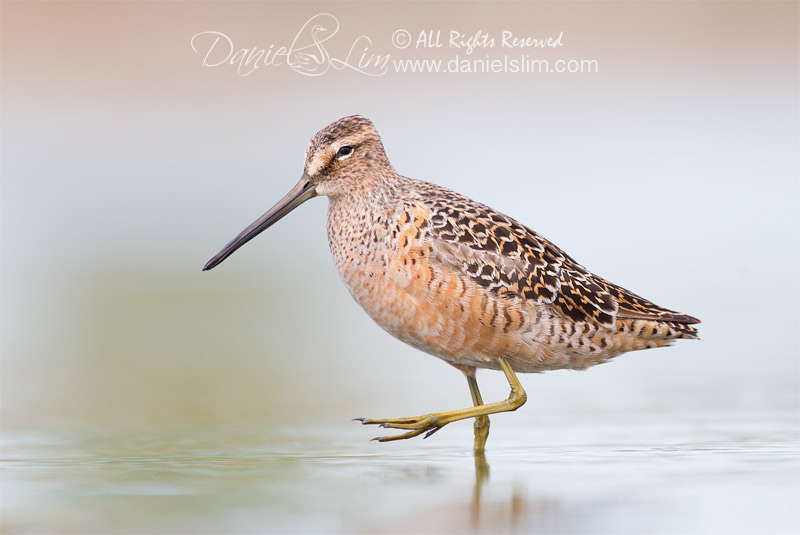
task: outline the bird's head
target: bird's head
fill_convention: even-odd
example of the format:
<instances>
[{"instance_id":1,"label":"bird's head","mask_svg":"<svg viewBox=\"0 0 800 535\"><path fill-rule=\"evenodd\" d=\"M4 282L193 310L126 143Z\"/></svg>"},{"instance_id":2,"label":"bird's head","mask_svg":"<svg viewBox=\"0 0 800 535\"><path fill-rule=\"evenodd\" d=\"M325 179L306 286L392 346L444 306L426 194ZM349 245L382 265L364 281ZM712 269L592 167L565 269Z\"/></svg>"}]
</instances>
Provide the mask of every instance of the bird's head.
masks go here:
<instances>
[{"instance_id":1,"label":"bird's head","mask_svg":"<svg viewBox=\"0 0 800 535\"><path fill-rule=\"evenodd\" d=\"M204 271L214 268L244 244L271 226L305 201L317 196L335 197L350 194L371 186L374 181L394 173L387 158L380 138L371 121L361 116L349 116L338 120L318 132L310 141L305 154L304 170L298 183L274 206L250 225L229 243L203 267Z\"/></svg>"}]
</instances>

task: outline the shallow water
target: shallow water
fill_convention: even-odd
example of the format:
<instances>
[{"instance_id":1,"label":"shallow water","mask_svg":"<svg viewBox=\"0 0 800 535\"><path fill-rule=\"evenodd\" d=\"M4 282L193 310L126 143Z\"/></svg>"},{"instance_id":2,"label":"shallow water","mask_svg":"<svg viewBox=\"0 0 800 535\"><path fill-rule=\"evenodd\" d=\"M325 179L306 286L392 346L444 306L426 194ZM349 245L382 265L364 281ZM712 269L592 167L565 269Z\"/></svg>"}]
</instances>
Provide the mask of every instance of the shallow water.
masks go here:
<instances>
[{"instance_id":1,"label":"shallow water","mask_svg":"<svg viewBox=\"0 0 800 535\"><path fill-rule=\"evenodd\" d=\"M9 533L639 533L794 533L800 530L800 461L796 415L792 410L776 410L749 418L744 414L629 415L623 424L608 425L583 416L554 422L540 416L536 427L518 425L512 418L494 418L485 464L470 454L470 425L455 423L429 439L380 444L367 440L381 432L357 424L256 429L123 431L56 433L3 433L2 532Z\"/></svg>"}]
</instances>

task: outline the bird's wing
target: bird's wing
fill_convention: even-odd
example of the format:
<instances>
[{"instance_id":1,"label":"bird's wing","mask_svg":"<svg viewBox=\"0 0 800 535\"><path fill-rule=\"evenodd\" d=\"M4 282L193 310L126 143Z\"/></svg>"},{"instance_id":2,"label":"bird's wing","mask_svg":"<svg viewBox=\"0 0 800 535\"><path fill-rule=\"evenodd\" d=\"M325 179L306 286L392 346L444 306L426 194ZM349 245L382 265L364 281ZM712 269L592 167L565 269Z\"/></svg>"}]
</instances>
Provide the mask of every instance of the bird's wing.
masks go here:
<instances>
[{"instance_id":1,"label":"bird's wing","mask_svg":"<svg viewBox=\"0 0 800 535\"><path fill-rule=\"evenodd\" d=\"M493 209L445 189L426 203L429 213L429 232L435 254L433 260L462 272L476 283L490 291L529 300L552 307L556 313L576 321L588 321L612 327L617 318L636 318L696 324L696 319L663 308L590 272L559 248L532 230Z\"/></svg>"}]
</instances>

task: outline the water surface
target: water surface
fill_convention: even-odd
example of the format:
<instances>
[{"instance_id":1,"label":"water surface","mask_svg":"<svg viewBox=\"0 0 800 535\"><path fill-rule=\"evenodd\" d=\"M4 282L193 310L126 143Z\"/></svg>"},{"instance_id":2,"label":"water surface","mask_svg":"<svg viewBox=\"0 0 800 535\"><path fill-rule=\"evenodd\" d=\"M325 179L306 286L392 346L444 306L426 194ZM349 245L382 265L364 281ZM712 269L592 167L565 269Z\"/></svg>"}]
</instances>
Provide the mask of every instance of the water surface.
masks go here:
<instances>
[{"instance_id":1,"label":"water surface","mask_svg":"<svg viewBox=\"0 0 800 535\"><path fill-rule=\"evenodd\" d=\"M800 462L795 412L775 410L756 421L739 415L628 415L624 425L607 425L584 416L560 422L537 415L538 427L519 426L511 419L494 418L485 464L470 454L470 425L451 425L429 439L383 444L367 441L380 431L351 425L303 425L261 429L165 430L52 433L4 432L2 505L3 533L682 533L796 533L800 527L798 520Z\"/></svg>"}]
</instances>

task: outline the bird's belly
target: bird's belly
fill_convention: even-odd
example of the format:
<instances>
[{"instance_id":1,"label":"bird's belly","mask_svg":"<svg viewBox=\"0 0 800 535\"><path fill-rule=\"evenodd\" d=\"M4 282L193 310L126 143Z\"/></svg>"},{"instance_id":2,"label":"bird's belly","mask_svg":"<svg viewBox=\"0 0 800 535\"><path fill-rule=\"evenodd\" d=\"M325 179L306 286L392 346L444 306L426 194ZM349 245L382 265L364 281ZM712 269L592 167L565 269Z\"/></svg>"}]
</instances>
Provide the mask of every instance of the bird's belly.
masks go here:
<instances>
[{"instance_id":1,"label":"bird's belly","mask_svg":"<svg viewBox=\"0 0 800 535\"><path fill-rule=\"evenodd\" d=\"M342 276L352 295L374 321L397 338L419 349L453 363L489 367L496 357L514 353L514 339L508 333L515 319L519 321L521 314L508 312L505 318L487 293L477 291L455 274L446 274L424 265L415 265L413 269L390 264L377 270L344 269Z\"/></svg>"}]
</instances>

